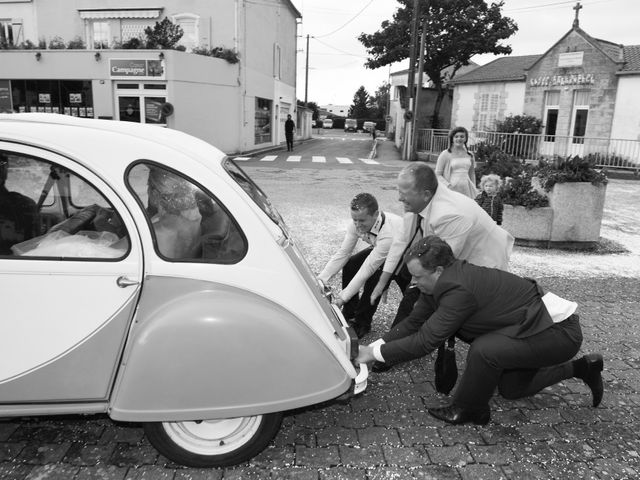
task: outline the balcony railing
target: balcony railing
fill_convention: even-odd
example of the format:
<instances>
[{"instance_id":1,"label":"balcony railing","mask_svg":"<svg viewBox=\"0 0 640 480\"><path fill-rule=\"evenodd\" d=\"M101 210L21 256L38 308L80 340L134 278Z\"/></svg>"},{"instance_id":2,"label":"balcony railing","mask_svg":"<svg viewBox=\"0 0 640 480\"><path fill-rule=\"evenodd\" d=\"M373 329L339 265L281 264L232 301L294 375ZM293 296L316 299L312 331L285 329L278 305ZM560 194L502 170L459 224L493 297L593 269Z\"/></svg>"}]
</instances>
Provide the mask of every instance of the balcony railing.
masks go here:
<instances>
[{"instance_id":1,"label":"balcony railing","mask_svg":"<svg viewBox=\"0 0 640 480\"><path fill-rule=\"evenodd\" d=\"M633 140L553 135L488 132L470 132L468 144L470 150L475 151L478 145L482 143L500 147L503 151L523 160L538 160L556 156L565 157L578 155L583 158L593 158L597 167L618 168L636 170L640 170L640 141ZM448 147L448 130L436 129L418 129L418 151L432 154L437 156L440 152Z\"/></svg>"}]
</instances>

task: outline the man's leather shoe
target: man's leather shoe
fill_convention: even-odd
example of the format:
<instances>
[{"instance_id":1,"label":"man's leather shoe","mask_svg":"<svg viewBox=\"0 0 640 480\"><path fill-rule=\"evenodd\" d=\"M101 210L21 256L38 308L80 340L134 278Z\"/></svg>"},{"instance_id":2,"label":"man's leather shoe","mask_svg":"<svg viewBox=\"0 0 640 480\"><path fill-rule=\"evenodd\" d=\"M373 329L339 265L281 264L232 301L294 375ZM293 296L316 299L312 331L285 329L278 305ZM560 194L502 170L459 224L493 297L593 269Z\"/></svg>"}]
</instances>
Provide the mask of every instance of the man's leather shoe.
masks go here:
<instances>
[{"instance_id":1,"label":"man's leather shoe","mask_svg":"<svg viewBox=\"0 0 640 480\"><path fill-rule=\"evenodd\" d=\"M577 363L574 367L577 371L577 377L583 380L590 389L592 393L592 401L593 407L597 407L601 402L603 395L603 382L601 373L603 370L603 358L601 354L592 353L583 356L583 357L575 361Z\"/></svg>"},{"instance_id":2,"label":"man's leather shoe","mask_svg":"<svg viewBox=\"0 0 640 480\"><path fill-rule=\"evenodd\" d=\"M393 366L384 362L376 361L372 364L371 370L372 372L377 373L383 373L390 370Z\"/></svg>"},{"instance_id":3,"label":"man's leather shoe","mask_svg":"<svg viewBox=\"0 0 640 480\"><path fill-rule=\"evenodd\" d=\"M371 331L371 326L367 325L358 324L354 324L353 326L356 334L358 338L362 338L363 337Z\"/></svg>"},{"instance_id":4,"label":"man's leather shoe","mask_svg":"<svg viewBox=\"0 0 640 480\"><path fill-rule=\"evenodd\" d=\"M490 419L490 413L489 409L477 410L466 410L460 407L453 405L439 408L429 408L428 412L433 416L448 423L454 424L456 425L471 422L478 425L486 425Z\"/></svg>"}]
</instances>

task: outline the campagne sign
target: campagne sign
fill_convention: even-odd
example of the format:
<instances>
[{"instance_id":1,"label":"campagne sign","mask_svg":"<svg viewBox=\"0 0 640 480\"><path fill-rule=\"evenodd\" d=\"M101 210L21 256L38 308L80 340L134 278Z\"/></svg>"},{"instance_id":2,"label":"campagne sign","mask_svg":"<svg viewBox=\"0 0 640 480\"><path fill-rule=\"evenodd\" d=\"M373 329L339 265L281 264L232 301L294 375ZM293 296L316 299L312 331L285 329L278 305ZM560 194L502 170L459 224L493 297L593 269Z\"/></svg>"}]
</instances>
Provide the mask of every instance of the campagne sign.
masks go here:
<instances>
[{"instance_id":1,"label":"campagne sign","mask_svg":"<svg viewBox=\"0 0 640 480\"><path fill-rule=\"evenodd\" d=\"M110 59L110 77L129 78L164 78L164 69L160 60L132 59Z\"/></svg>"},{"instance_id":2,"label":"campagne sign","mask_svg":"<svg viewBox=\"0 0 640 480\"><path fill-rule=\"evenodd\" d=\"M595 83L595 78L593 74L572 74L568 75L541 76L536 78L532 78L529 82L531 87L548 86L583 85L590 85Z\"/></svg>"}]
</instances>

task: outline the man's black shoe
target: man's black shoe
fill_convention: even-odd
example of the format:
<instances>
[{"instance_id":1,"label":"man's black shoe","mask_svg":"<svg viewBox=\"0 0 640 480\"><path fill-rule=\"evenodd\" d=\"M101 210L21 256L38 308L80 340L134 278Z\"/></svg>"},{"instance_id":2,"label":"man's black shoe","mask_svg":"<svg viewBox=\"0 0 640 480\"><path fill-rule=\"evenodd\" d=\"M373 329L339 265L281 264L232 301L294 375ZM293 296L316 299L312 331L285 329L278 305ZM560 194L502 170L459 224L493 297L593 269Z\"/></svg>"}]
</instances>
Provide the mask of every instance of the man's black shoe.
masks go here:
<instances>
[{"instance_id":1,"label":"man's black shoe","mask_svg":"<svg viewBox=\"0 0 640 480\"><path fill-rule=\"evenodd\" d=\"M428 412L433 416L448 423L454 424L456 425L471 422L478 425L486 425L490 419L490 412L488 408L485 410L466 410L451 404L450 406L438 408L429 408Z\"/></svg>"},{"instance_id":2,"label":"man's black shoe","mask_svg":"<svg viewBox=\"0 0 640 480\"><path fill-rule=\"evenodd\" d=\"M371 370L372 372L377 373L383 373L390 370L393 366L384 362L376 361L372 364Z\"/></svg>"},{"instance_id":3,"label":"man's black shoe","mask_svg":"<svg viewBox=\"0 0 640 480\"><path fill-rule=\"evenodd\" d=\"M358 338L362 338L363 337L371 331L371 326L367 325L358 324L354 324L353 326L356 334Z\"/></svg>"},{"instance_id":4,"label":"man's black shoe","mask_svg":"<svg viewBox=\"0 0 640 480\"><path fill-rule=\"evenodd\" d=\"M592 401L593 407L597 407L601 402L603 395L603 382L601 373L603 370L603 358L601 354L592 353L585 355L574 362L574 376L583 380L590 389L592 393Z\"/></svg>"}]
</instances>

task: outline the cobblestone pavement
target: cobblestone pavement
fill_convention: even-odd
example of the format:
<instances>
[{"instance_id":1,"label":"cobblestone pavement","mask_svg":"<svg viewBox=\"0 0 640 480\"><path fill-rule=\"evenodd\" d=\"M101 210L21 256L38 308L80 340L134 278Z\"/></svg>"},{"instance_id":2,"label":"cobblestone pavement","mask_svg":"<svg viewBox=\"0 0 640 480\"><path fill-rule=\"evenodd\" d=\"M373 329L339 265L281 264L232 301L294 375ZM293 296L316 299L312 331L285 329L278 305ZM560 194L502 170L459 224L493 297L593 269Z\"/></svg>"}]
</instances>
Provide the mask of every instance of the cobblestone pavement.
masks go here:
<instances>
[{"instance_id":1,"label":"cobblestone pavement","mask_svg":"<svg viewBox=\"0 0 640 480\"><path fill-rule=\"evenodd\" d=\"M640 278L619 275L574 278L568 275L537 277L543 287L578 302L584 336L583 352L601 351L605 359L605 395L600 408L592 408L589 390L581 381L568 380L533 397L511 402L496 396L492 402L492 421L486 426L449 426L429 416L425 407L448 403L449 397L436 393L433 384L433 358L429 357L401 365L384 374L371 374L366 393L344 404L328 403L288 413L277 436L268 448L250 462L234 468L205 470L184 468L169 462L150 446L139 425L117 424L104 417L79 417L0 420L0 480L160 479L164 480L211 479L395 480L412 479L640 479L640 329L637 313L640 309ZM316 272L331 254L329 247L315 247L318 223L330 229L343 222L343 198L323 200L326 212L313 219L314 228L308 227L302 219L320 202L306 183L287 186L280 192L270 190L275 181L265 190L276 199L278 208L285 199L295 204L299 216L285 214ZM380 307L367 341L372 341L384 332L400 294L392 289L388 303ZM456 349L460 371L464 366L465 347L458 342ZM327 177L312 173L314 183L325 186ZM351 177L342 179L346 188L360 188ZM337 178L331 178L330 191L341 191ZM340 234L330 237L330 243L338 245ZM393 180L379 177L380 182Z\"/></svg>"}]
</instances>

